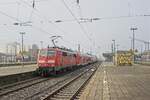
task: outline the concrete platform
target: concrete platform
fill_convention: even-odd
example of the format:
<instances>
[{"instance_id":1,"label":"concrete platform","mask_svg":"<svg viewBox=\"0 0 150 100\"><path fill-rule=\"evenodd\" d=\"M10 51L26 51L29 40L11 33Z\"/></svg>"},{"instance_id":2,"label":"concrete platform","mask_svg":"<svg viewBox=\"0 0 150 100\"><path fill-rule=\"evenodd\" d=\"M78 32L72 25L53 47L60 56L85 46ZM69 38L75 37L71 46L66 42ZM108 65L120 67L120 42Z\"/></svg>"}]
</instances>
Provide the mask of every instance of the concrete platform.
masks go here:
<instances>
[{"instance_id":1,"label":"concrete platform","mask_svg":"<svg viewBox=\"0 0 150 100\"><path fill-rule=\"evenodd\" d=\"M33 65L29 65L19 66L20 65L15 66L1 67L0 68L0 76L5 76L15 74L21 73L28 72L36 70L37 66L36 64L31 64Z\"/></svg>"},{"instance_id":2,"label":"concrete platform","mask_svg":"<svg viewBox=\"0 0 150 100\"><path fill-rule=\"evenodd\" d=\"M121 66L116 67L108 64L109 63L105 63L100 66L95 74L92 78L87 86L83 92L80 97L80 100L150 100L150 66L137 65L131 66Z\"/></svg>"}]
</instances>

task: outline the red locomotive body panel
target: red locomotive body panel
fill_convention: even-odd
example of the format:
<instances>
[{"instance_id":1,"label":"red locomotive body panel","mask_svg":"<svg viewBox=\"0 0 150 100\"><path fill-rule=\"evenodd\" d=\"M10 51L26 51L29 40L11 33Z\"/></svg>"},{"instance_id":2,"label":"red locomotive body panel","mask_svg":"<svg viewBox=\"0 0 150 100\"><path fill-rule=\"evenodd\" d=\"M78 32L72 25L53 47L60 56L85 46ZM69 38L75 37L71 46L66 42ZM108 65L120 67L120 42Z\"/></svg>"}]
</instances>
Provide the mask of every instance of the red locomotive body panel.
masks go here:
<instances>
[{"instance_id":1,"label":"red locomotive body panel","mask_svg":"<svg viewBox=\"0 0 150 100\"><path fill-rule=\"evenodd\" d=\"M54 68L59 67L59 68L62 67L67 67L71 66L76 65L76 54L71 52L66 51L56 48L50 48L46 49L43 49L39 52L38 63L39 68L45 68L56 67Z\"/></svg>"},{"instance_id":2,"label":"red locomotive body panel","mask_svg":"<svg viewBox=\"0 0 150 100\"><path fill-rule=\"evenodd\" d=\"M56 51L52 49L42 49L39 54L38 59L37 63L38 61L38 66L41 67L49 67L47 66L51 67L56 66L57 62L56 61Z\"/></svg>"},{"instance_id":3,"label":"red locomotive body panel","mask_svg":"<svg viewBox=\"0 0 150 100\"><path fill-rule=\"evenodd\" d=\"M40 70L40 73L48 73L53 71L57 71L65 68L72 68L74 66L84 65L92 62L92 56L86 55L82 55L78 52L68 51L70 50L65 50L58 48L48 48L40 50L38 57L38 61L37 61L39 69L38 67L38 70Z\"/></svg>"}]
</instances>

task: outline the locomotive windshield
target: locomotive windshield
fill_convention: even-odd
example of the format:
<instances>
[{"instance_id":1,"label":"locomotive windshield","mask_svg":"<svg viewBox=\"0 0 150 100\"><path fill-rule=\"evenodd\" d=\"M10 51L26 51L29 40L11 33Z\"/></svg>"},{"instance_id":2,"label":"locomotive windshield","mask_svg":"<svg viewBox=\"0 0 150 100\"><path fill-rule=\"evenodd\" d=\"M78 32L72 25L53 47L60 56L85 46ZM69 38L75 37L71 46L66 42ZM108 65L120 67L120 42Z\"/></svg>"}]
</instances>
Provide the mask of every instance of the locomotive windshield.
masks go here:
<instances>
[{"instance_id":1,"label":"locomotive windshield","mask_svg":"<svg viewBox=\"0 0 150 100\"><path fill-rule=\"evenodd\" d=\"M41 50L39 55L42 56L47 56L47 50Z\"/></svg>"},{"instance_id":2,"label":"locomotive windshield","mask_svg":"<svg viewBox=\"0 0 150 100\"><path fill-rule=\"evenodd\" d=\"M55 55L55 51L51 50L41 50L39 55L42 56L54 56Z\"/></svg>"}]
</instances>

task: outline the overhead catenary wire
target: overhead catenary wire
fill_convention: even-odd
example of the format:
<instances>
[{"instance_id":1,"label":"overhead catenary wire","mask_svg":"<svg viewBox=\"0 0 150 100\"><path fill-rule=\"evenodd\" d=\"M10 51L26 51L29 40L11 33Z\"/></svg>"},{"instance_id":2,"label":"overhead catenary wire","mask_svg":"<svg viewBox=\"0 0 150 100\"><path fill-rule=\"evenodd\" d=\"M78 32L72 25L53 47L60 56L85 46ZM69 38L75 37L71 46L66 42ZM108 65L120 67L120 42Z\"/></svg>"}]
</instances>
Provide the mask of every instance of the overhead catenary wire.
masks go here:
<instances>
[{"instance_id":1,"label":"overhead catenary wire","mask_svg":"<svg viewBox=\"0 0 150 100\"><path fill-rule=\"evenodd\" d=\"M101 21L102 19L120 19L120 18L130 18L130 17L146 17L146 16L150 16L150 14L140 14L140 15L132 15L132 16L131 15L130 16L128 15L128 16L115 16L115 17L96 17L99 18ZM71 13L72 16L74 16L75 21L78 21L78 23L82 24L78 21L78 18L76 18L76 17L71 10L67 5L64 0L62 0L64 3L69 12ZM42 15L42 16L41 15L38 15L36 14L37 16L39 16L40 18L42 18L42 19L46 19L46 21L47 21L53 24L54 24L53 21L48 20L45 16ZM27 3L26 1L23 0L19 0L22 1L23 3L30 7L33 8L33 6ZM40 13L38 9L34 8L34 11L36 11L36 12ZM71 18L70 21L74 21ZM38 2L37 0L35 2ZM45 1L48 1L48 0L45 0ZM40 0L39 1L40 2ZM78 5L79 6L79 5ZM81 10L81 9L80 9ZM81 11L80 11L81 12ZM34 14L35 14L35 13ZM81 14L82 15L82 14ZM69 20L68 21L69 21Z\"/></svg>"},{"instance_id":2,"label":"overhead catenary wire","mask_svg":"<svg viewBox=\"0 0 150 100\"><path fill-rule=\"evenodd\" d=\"M90 42L91 40L92 39L88 36L86 31L82 25L79 21L78 19L71 10L65 2L64 0L60 0L62 1L64 5L73 17L79 25L84 34L84 36L85 34Z\"/></svg>"},{"instance_id":3,"label":"overhead catenary wire","mask_svg":"<svg viewBox=\"0 0 150 100\"><path fill-rule=\"evenodd\" d=\"M33 13L40 18L45 20L47 22L51 24L55 27L60 31L65 34L68 33L66 34L70 34L59 27L52 21L48 19L48 18L43 15L42 16L38 14L39 13L41 12L36 8L35 7L32 11L34 12L31 13ZM26 1L22 0L21 0L22 2L31 8L32 8L32 5L28 4ZM36 13L33 11L35 11L38 13ZM35 0L35 2L36 2L36 1Z\"/></svg>"},{"instance_id":4,"label":"overhead catenary wire","mask_svg":"<svg viewBox=\"0 0 150 100\"><path fill-rule=\"evenodd\" d=\"M19 16L20 10L20 4L21 3L17 2L17 15L18 21L20 16L20 14Z\"/></svg>"},{"instance_id":5,"label":"overhead catenary wire","mask_svg":"<svg viewBox=\"0 0 150 100\"><path fill-rule=\"evenodd\" d=\"M112 19L117 19L128 18L141 17L146 17L150 16L150 14L140 14L138 15L134 15L130 16L132 15L128 16L122 16L110 17L103 17L99 18L100 20L105 19L103 20L107 19L111 20Z\"/></svg>"},{"instance_id":6,"label":"overhead catenary wire","mask_svg":"<svg viewBox=\"0 0 150 100\"><path fill-rule=\"evenodd\" d=\"M126 17L129 17L129 16L119 16L119 17L105 17L105 18L101 18L101 19L119 19L119 18L126 18ZM37 29L43 31L44 33L48 33L49 34L49 32L44 31L42 28L39 28L39 27ZM46 21L48 21L49 23L51 23L55 25L54 23L51 22L52 22L46 19ZM30 7L32 7L33 8L33 6L31 4ZM148 16L148 15L143 15L143 16ZM11 16L10 17L16 18L15 17ZM37 9L35 11L38 11L39 12ZM79 22L79 24L82 24ZM66 33L66 32L63 32L63 33ZM89 37L88 35L87 37ZM86 31L85 29L84 29ZM86 34L84 33L84 34ZM33 10L34 11L34 10ZM40 15L41 16L41 15ZM75 16L76 17L76 16ZM131 16L130 16L131 17ZM137 17L138 17L138 16ZM76 20L75 20L76 21ZM84 27L83 28L84 28Z\"/></svg>"},{"instance_id":7,"label":"overhead catenary wire","mask_svg":"<svg viewBox=\"0 0 150 100\"><path fill-rule=\"evenodd\" d=\"M8 14L1 11L0 10L0 14L1 14L8 17L9 18L16 21L20 23L22 23L24 22L20 20L16 17L12 17L14 16L8 15ZM50 35L54 35L52 34L50 34L50 33L46 31L41 28L38 27L34 25L35 26L31 26L34 28L40 31Z\"/></svg>"},{"instance_id":8,"label":"overhead catenary wire","mask_svg":"<svg viewBox=\"0 0 150 100\"><path fill-rule=\"evenodd\" d=\"M0 5L12 5L17 4L17 1L13 1L15 2L0 2Z\"/></svg>"},{"instance_id":9,"label":"overhead catenary wire","mask_svg":"<svg viewBox=\"0 0 150 100\"><path fill-rule=\"evenodd\" d=\"M100 18L103 19L115 19L114 17L108 17L106 18ZM119 17L115 18L117 19L121 18L125 18L127 16L121 16ZM46 19L47 21L55 25L55 24L50 21ZM67 33L65 32L63 31L63 33ZM35 11L37 11L36 9ZM30 6L31 8L31 5ZM44 17L44 19L45 19L45 18ZM91 39L90 38L90 40L91 40Z\"/></svg>"},{"instance_id":10,"label":"overhead catenary wire","mask_svg":"<svg viewBox=\"0 0 150 100\"><path fill-rule=\"evenodd\" d=\"M90 50L91 50L91 48L95 48L95 42L94 42L94 39L92 39L91 34L89 34L89 28L88 28L88 24L85 22L86 29L85 28L86 32L88 34L90 35L90 42L91 42ZM81 20L84 19L83 17L82 10L80 5L80 1L79 0L76 0L76 5L79 12L80 19L79 20ZM92 47L93 45L94 47ZM85 19L86 20L86 19ZM88 19L87 19L88 20ZM75 20L76 21L76 20ZM81 21L82 22L82 21ZM91 32L90 32L91 33ZM91 51L90 51L91 52Z\"/></svg>"},{"instance_id":11,"label":"overhead catenary wire","mask_svg":"<svg viewBox=\"0 0 150 100\"><path fill-rule=\"evenodd\" d=\"M71 36L68 32L65 31L61 28L57 26L54 22L49 20L48 18L43 15L42 16L38 14L36 14L41 12L36 8L32 9L33 12L32 13L33 13L40 18L43 19L54 26L60 31L65 34L67 34ZM21 0L22 2L31 8L33 7L25 1L23 0ZM35 10L37 13L34 12ZM36 2L36 1L35 0L35 2Z\"/></svg>"},{"instance_id":12,"label":"overhead catenary wire","mask_svg":"<svg viewBox=\"0 0 150 100\"><path fill-rule=\"evenodd\" d=\"M15 1L5 2L0 2L0 5L12 5L17 4L19 0ZM49 0L37 0L34 2L42 2L47 1ZM33 0L32 1L30 0L30 2L33 2Z\"/></svg>"},{"instance_id":13,"label":"overhead catenary wire","mask_svg":"<svg viewBox=\"0 0 150 100\"><path fill-rule=\"evenodd\" d=\"M80 5L80 1L78 0L77 1L77 5L79 10L79 14L82 19L83 17L82 10ZM88 26L88 25L89 24L85 23L88 33L89 32L88 28L89 30ZM93 42L93 44L94 44L94 43Z\"/></svg>"},{"instance_id":14,"label":"overhead catenary wire","mask_svg":"<svg viewBox=\"0 0 150 100\"><path fill-rule=\"evenodd\" d=\"M7 14L7 13L0 11L0 14L4 15L10 18L11 19L12 19L19 22L19 23L23 23L24 22L18 19L19 13L17 14L17 18ZM52 35L54 34L50 34L50 33L46 31L41 28L34 25L33 27L32 25L33 28L47 34ZM28 5L28 6L33 7L31 6L23 0L20 1L22 1ZM15 2L19 4L21 3L17 2Z\"/></svg>"},{"instance_id":15,"label":"overhead catenary wire","mask_svg":"<svg viewBox=\"0 0 150 100\"><path fill-rule=\"evenodd\" d=\"M8 17L11 19L16 20L14 21L18 21L18 18L11 16L6 13L2 11L0 11L0 14Z\"/></svg>"},{"instance_id":16,"label":"overhead catenary wire","mask_svg":"<svg viewBox=\"0 0 150 100\"><path fill-rule=\"evenodd\" d=\"M116 19L130 17L128 16L120 16L118 17L111 17L99 18L102 19ZM62 31L60 32L67 33L61 30L63 29L58 28L56 25L56 24L49 20L46 20L48 19L44 17L44 21L45 20L54 25L60 30ZM36 11L40 13L37 9L34 9L34 11ZM31 7L33 6L29 5L27 5ZM91 39L89 38L88 39L91 41ZM79 24L81 24L80 21ZM85 29L84 30L86 33ZM88 37L90 36L86 36ZM41 17L41 16L40 15L40 17ZM75 19L75 21L76 21L76 20ZM83 26L83 28L84 28L84 27ZM85 33L84 32L84 34L85 34Z\"/></svg>"},{"instance_id":17,"label":"overhead catenary wire","mask_svg":"<svg viewBox=\"0 0 150 100\"><path fill-rule=\"evenodd\" d=\"M126 16L121 16L107 17L96 17L96 18L96 22L97 21L102 20L108 20L121 19L131 18L144 17L150 17L150 14L141 14L137 15L133 15L131 16L132 15L128 16L124 15ZM95 19L94 21L95 17L94 19L90 18L83 18L82 16L82 19L79 18L78 20L82 20L80 21L84 20L84 22L80 22L80 23L84 23L91 22L95 21ZM60 20L56 20L59 22L70 22L77 21L74 19L64 19Z\"/></svg>"},{"instance_id":18,"label":"overhead catenary wire","mask_svg":"<svg viewBox=\"0 0 150 100\"><path fill-rule=\"evenodd\" d=\"M18 17L14 17L9 15L8 14L1 11L0 12L1 14L6 16L9 17L9 18L14 20L20 23L23 23L23 21L19 20L18 16L19 18L19 6L17 10L18 10L17 13L18 11L17 16ZM43 33L45 33L49 35L53 35L55 34L50 34L50 33L37 26L33 25L35 26L32 26L33 28L42 32ZM48 20L44 17L36 14L37 16L53 24L54 26L55 24ZM33 6L31 6L26 2L22 0L25 4L31 7ZM56 27L64 33L68 33L64 31L56 26ZM38 10L34 8L32 11L32 13L36 10L38 13L39 11ZM19 2L16 3L21 4ZM31 18L31 17L30 16L30 18Z\"/></svg>"}]
</instances>

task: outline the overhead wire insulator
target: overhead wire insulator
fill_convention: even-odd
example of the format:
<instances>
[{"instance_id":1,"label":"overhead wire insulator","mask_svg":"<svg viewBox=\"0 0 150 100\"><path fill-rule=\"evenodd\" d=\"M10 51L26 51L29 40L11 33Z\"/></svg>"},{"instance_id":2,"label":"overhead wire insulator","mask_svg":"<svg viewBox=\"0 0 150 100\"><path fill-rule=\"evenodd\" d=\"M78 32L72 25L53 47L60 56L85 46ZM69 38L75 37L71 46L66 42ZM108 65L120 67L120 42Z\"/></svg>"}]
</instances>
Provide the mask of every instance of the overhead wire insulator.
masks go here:
<instances>
[{"instance_id":1,"label":"overhead wire insulator","mask_svg":"<svg viewBox=\"0 0 150 100\"><path fill-rule=\"evenodd\" d=\"M35 0L33 0L32 7L35 8Z\"/></svg>"},{"instance_id":2,"label":"overhead wire insulator","mask_svg":"<svg viewBox=\"0 0 150 100\"><path fill-rule=\"evenodd\" d=\"M79 4L79 0L75 1L78 3L76 4Z\"/></svg>"},{"instance_id":3,"label":"overhead wire insulator","mask_svg":"<svg viewBox=\"0 0 150 100\"><path fill-rule=\"evenodd\" d=\"M56 20L58 21L54 21L57 22L63 22L60 20Z\"/></svg>"}]
</instances>

